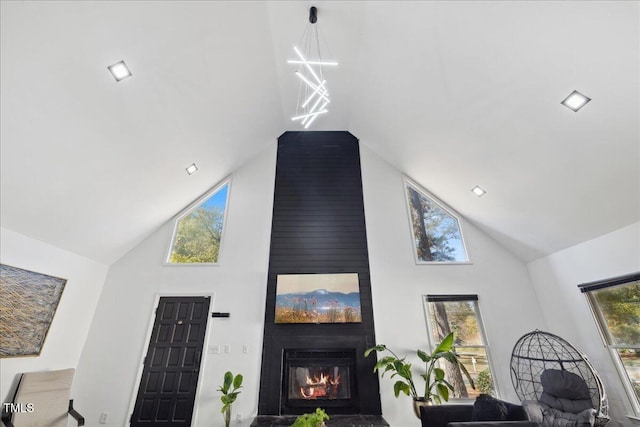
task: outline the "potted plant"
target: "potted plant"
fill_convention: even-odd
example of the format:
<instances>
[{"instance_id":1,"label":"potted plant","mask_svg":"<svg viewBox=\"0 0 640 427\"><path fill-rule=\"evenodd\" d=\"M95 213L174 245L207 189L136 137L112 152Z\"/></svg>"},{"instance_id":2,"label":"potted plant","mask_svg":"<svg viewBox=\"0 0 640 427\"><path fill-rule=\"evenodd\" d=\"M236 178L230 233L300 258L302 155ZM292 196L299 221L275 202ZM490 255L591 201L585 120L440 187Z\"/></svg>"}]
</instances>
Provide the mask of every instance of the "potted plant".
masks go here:
<instances>
[{"instance_id":1,"label":"potted plant","mask_svg":"<svg viewBox=\"0 0 640 427\"><path fill-rule=\"evenodd\" d=\"M219 387L218 391L222 392L221 400L223 404L221 411L223 414L225 422L225 427L229 427L231 419L231 407L240 393L239 389L242 387L243 376L241 374L233 375L231 371L227 371L224 375L223 381L223 385Z\"/></svg>"},{"instance_id":2,"label":"potted plant","mask_svg":"<svg viewBox=\"0 0 640 427\"><path fill-rule=\"evenodd\" d=\"M453 391L454 387L445 379L445 371L436 364L442 359L458 367L465 375L469 381L471 387L475 389L475 385L468 371L460 361L459 356L453 348L454 340L454 333L449 333L429 354L421 350L417 350L417 355L425 364L425 372L420 375L425 381L424 395L419 395L414 382L411 363L406 361L406 357L400 358L383 344L365 350L365 358L373 351L379 352L388 351L391 355L380 358L374 367L374 372L381 371L383 377L386 372L391 372L391 378L398 377L394 385L394 392L396 398L401 392L412 397L414 404L414 411L419 419L420 417L419 407L425 405L433 403L440 403L449 399L449 391Z\"/></svg>"},{"instance_id":3,"label":"potted plant","mask_svg":"<svg viewBox=\"0 0 640 427\"><path fill-rule=\"evenodd\" d=\"M295 421L290 427L326 427L324 421L329 419L329 417L324 410L318 408L312 413L306 413L301 415L297 417Z\"/></svg>"}]
</instances>

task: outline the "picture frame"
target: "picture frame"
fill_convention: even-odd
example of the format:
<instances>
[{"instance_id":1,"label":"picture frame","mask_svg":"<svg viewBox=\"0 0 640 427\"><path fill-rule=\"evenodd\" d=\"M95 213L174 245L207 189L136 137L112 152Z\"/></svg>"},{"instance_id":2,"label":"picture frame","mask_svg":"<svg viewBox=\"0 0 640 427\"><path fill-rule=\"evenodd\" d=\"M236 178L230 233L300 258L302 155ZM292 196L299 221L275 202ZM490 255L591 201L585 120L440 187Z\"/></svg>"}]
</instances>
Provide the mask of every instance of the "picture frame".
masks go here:
<instances>
[{"instance_id":1,"label":"picture frame","mask_svg":"<svg viewBox=\"0 0 640 427\"><path fill-rule=\"evenodd\" d=\"M358 273L337 273L335 274L285 274L277 276L276 291L275 323L362 323Z\"/></svg>"},{"instance_id":2,"label":"picture frame","mask_svg":"<svg viewBox=\"0 0 640 427\"><path fill-rule=\"evenodd\" d=\"M0 334L3 338L0 342L0 358L34 356L40 355L67 281L66 279L56 277L11 266L0 263Z\"/></svg>"}]
</instances>

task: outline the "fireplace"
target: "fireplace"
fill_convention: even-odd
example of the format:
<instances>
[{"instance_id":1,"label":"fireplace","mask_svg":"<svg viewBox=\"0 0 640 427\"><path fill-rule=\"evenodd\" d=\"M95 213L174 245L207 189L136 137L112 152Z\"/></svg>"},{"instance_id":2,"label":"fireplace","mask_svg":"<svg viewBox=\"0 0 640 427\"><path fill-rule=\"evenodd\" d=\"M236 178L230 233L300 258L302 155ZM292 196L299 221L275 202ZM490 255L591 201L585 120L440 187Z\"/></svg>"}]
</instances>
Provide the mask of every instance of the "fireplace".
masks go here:
<instances>
[{"instance_id":1,"label":"fireplace","mask_svg":"<svg viewBox=\"0 0 640 427\"><path fill-rule=\"evenodd\" d=\"M374 357L364 357L364 351L376 344L373 311L358 139L347 132L305 132L285 132L278 140L269 259L266 289L264 332L258 415L266 425L290 425L297 414L311 412L320 406L332 417L331 424L338 417L372 417L378 419L382 412L378 376L373 370L376 362ZM360 314L358 322L330 323L315 320L311 323L283 323L278 315L278 297L284 292L278 285L278 277L283 275L348 274L357 274ZM344 425L387 425L378 422L354 422Z\"/></svg>"},{"instance_id":2,"label":"fireplace","mask_svg":"<svg viewBox=\"0 0 640 427\"><path fill-rule=\"evenodd\" d=\"M330 408L332 413L358 413L357 385L355 379L355 349L337 349L333 350L321 349L285 349L283 354L282 401L281 414L293 414L307 412L317 407Z\"/></svg>"}]
</instances>

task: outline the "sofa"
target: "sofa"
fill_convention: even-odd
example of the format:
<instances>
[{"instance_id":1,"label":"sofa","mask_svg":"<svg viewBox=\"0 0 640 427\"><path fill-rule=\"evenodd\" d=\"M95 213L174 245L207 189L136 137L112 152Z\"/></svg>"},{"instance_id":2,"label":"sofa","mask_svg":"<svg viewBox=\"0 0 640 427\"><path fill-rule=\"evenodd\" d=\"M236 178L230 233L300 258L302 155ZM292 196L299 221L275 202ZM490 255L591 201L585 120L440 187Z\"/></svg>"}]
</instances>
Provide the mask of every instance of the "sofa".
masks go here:
<instances>
[{"instance_id":1,"label":"sofa","mask_svg":"<svg viewBox=\"0 0 640 427\"><path fill-rule=\"evenodd\" d=\"M474 404L448 404L424 406L420 408L422 427L539 427L539 423L529 420L527 413L522 406L497 399L487 395L480 395Z\"/></svg>"}]
</instances>

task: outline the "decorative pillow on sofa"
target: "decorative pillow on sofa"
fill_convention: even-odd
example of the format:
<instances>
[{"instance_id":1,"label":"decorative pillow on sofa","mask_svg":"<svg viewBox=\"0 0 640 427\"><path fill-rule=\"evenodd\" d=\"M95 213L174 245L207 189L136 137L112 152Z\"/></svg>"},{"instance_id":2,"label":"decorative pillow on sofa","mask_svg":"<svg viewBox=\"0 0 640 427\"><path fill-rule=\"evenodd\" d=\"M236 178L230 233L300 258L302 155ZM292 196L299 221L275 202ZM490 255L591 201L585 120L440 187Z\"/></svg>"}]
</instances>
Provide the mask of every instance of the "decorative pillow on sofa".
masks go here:
<instances>
[{"instance_id":1,"label":"decorative pillow on sofa","mask_svg":"<svg viewBox=\"0 0 640 427\"><path fill-rule=\"evenodd\" d=\"M503 421L507 420L508 410L507 406L504 402L486 394L481 394L477 397L473 407L471 421Z\"/></svg>"}]
</instances>

